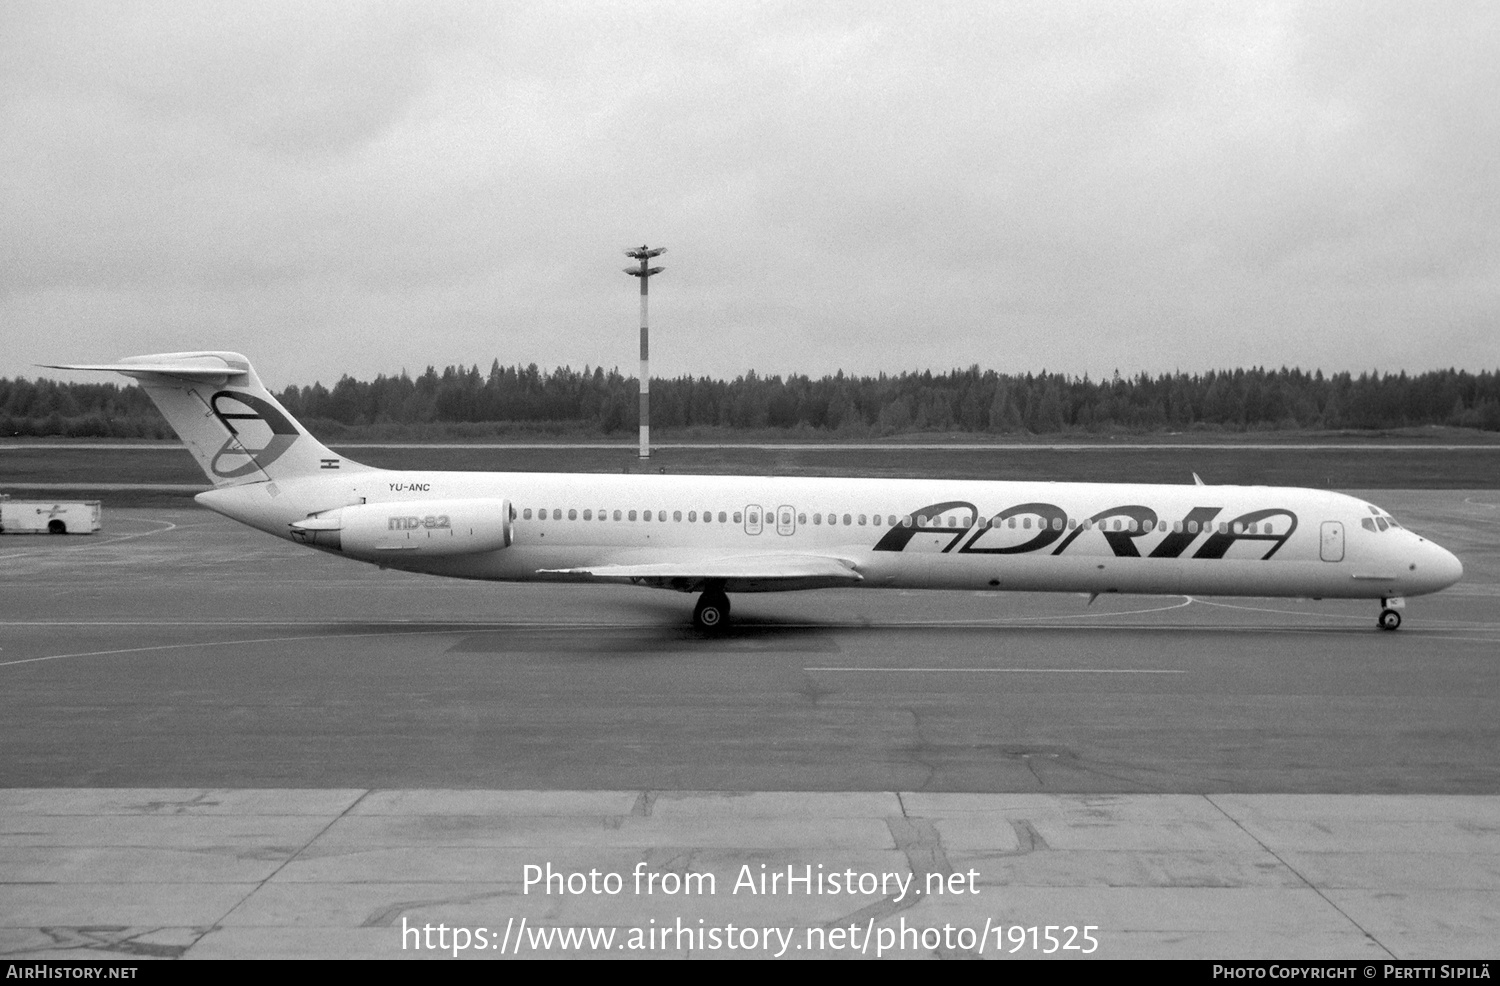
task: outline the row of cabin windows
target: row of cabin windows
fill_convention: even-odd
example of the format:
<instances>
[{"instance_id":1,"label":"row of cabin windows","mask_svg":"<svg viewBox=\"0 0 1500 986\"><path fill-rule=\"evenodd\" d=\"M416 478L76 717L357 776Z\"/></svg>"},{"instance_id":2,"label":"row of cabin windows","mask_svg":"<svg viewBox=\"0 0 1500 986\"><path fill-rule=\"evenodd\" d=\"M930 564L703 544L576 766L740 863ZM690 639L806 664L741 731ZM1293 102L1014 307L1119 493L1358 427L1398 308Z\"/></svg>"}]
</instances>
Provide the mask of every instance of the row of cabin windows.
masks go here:
<instances>
[{"instance_id":1,"label":"row of cabin windows","mask_svg":"<svg viewBox=\"0 0 1500 986\"><path fill-rule=\"evenodd\" d=\"M1004 521L981 519L977 522L955 516L942 517L851 514L828 513L826 523L832 526L868 526L943 527L965 529L976 526L983 528L1033 529L1033 517L1009 518ZM581 520L649 521L667 522L667 511L659 510L598 510L585 509L581 511ZM1116 518L1099 521L1070 519L1066 523L1067 530L1097 528L1107 531L1149 532L1153 527L1133 518ZM1214 523L1177 520L1170 526L1174 533L1212 533L1216 529ZM1275 534L1272 522L1232 523L1233 534ZM686 521L690 523L714 523L716 518L713 511L696 511L686 511ZM1061 532L1065 526L1062 518L1053 517L1050 522L1050 529ZM550 508L550 519L557 521L563 520L565 512L562 508ZM1218 522L1216 531L1222 534L1231 532L1230 522ZM568 508L566 520L580 520L580 510ZM717 523L730 523L730 512L718 511ZM1037 517L1035 521L1036 530L1048 529L1048 519ZM536 509L536 520L549 520L549 509ZM823 513L813 513L810 518L815 526L825 522ZM1165 521L1157 520L1153 530L1164 533L1169 528ZM760 524L760 512L752 510L749 515L751 525ZM738 510L731 513L734 524L741 524L744 515ZM684 512L672 511L672 522L684 522ZM533 519L532 507L522 510L523 520ZM798 524L807 525L807 513L798 513ZM765 515L768 523L774 523L774 514L768 510ZM1374 524L1367 518L1363 525L1374 531ZM1380 519L1381 529L1385 529L1384 519Z\"/></svg>"},{"instance_id":2,"label":"row of cabin windows","mask_svg":"<svg viewBox=\"0 0 1500 986\"><path fill-rule=\"evenodd\" d=\"M647 510L638 511L614 509L612 515L614 521L639 521L649 522L655 520L659 522L667 522L667 512ZM593 509L583 509L581 513L581 519L585 521L599 520L604 522L612 518L608 509L597 510L597 519ZM550 512L551 520L563 520L565 511L554 507ZM566 520L580 520L580 512L576 509L567 509ZM550 518L548 509L543 508L536 511L536 519L544 521ZM714 512L704 510L701 522L710 523L714 521ZM688 511L686 516L687 522L699 522L698 511ZM717 515L717 523L728 523L729 514L721 510ZM683 511L674 511L671 519L676 522L682 522L684 518ZM527 508L522 511L522 520L530 520L533 516L533 509ZM733 523L740 523L743 518L741 512L733 512Z\"/></svg>"}]
</instances>

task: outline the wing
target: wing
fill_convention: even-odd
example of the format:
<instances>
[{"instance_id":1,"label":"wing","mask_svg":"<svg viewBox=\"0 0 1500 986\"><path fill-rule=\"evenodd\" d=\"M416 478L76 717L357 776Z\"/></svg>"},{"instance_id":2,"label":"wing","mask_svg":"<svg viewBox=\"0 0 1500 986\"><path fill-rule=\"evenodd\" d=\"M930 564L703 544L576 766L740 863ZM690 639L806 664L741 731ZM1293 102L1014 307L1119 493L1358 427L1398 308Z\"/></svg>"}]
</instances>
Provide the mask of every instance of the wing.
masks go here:
<instances>
[{"instance_id":1,"label":"wing","mask_svg":"<svg viewBox=\"0 0 1500 986\"><path fill-rule=\"evenodd\" d=\"M568 576L576 578L621 581L689 592L699 591L712 583L722 583L724 591L737 592L782 591L854 585L864 579L851 562L837 557L803 554L773 554L738 556L710 556L649 563L603 564L562 569L542 569L537 574Z\"/></svg>"}]
</instances>

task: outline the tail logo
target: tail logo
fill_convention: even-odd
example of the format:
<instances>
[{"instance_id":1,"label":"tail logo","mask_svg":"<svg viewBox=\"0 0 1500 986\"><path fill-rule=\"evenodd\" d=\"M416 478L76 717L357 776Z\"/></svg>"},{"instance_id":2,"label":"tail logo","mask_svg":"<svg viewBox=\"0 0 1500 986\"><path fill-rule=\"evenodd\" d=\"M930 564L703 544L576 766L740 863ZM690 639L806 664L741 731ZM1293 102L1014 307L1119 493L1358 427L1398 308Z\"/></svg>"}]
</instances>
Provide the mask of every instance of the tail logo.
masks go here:
<instances>
[{"instance_id":1,"label":"tail logo","mask_svg":"<svg viewBox=\"0 0 1500 986\"><path fill-rule=\"evenodd\" d=\"M282 456L300 436L298 429L281 410L261 398L245 393L225 390L215 393L210 400L210 409L230 435L212 459L211 468L214 475L226 479L238 478L265 468Z\"/></svg>"}]
</instances>

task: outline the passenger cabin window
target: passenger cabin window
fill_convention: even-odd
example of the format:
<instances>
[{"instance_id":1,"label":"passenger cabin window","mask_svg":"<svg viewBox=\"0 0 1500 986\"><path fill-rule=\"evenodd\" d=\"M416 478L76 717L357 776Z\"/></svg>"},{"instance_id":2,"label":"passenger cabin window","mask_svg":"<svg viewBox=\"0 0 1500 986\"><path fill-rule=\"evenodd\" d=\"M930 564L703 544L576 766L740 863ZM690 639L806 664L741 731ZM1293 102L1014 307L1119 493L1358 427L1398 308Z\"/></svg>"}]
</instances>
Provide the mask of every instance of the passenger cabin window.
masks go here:
<instances>
[{"instance_id":1,"label":"passenger cabin window","mask_svg":"<svg viewBox=\"0 0 1500 986\"><path fill-rule=\"evenodd\" d=\"M687 515L688 522L697 522L697 511L689 511Z\"/></svg>"},{"instance_id":2,"label":"passenger cabin window","mask_svg":"<svg viewBox=\"0 0 1500 986\"><path fill-rule=\"evenodd\" d=\"M525 508L523 512L523 520L530 520L532 517L532 508Z\"/></svg>"},{"instance_id":3,"label":"passenger cabin window","mask_svg":"<svg viewBox=\"0 0 1500 986\"><path fill-rule=\"evenodd\" d=\"M673 511L673 522L681 522L683 518L682 511Z\"/></svg>"},{"instance_id":4,"label":"passenger cabin window","mask_svg":"<svg viewBox=\"0 0 1500 986\"><path fill-rule=\"evenodd\" d=\"M622 511L618 509L613 511L613 519L616 521L620 521L622 518Z\"/></svg>"},{"instance_id":5,"label":"passenger cabin window","mask_svg":"<svg viewBox=\"0 0 1500 986\"><path fill-rule=\"evenodd\" d=\"M627 516L629 521L637 521L637 511L634 510L630 510Z\"/></svg>"}]
</instances>

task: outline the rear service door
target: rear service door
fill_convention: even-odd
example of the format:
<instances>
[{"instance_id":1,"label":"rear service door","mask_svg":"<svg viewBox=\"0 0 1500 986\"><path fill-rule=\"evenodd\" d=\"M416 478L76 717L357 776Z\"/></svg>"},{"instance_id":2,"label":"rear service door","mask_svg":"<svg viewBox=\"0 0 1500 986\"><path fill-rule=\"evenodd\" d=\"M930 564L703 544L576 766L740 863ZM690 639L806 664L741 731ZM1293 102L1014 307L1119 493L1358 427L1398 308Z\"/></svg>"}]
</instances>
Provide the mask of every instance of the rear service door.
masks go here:
<instances>
[{"instance_id":1,"label":"rear service door","mask_svg":"<svg viewBox=\"0 0 1500 986\"><path fill-rule=\"evenodd\" d=\"M1344 532L1342 523L1337 521L1326 521L1321 524L1321 533L1320 556L1325 562L1341 562L1344 557Z\"/></svg>"},{"instance_id":2,"label":"rear service door","mask_svg":"<svg viewBox=\"0 0 1500 986\"><path fill-rule=\"evenodd\" d=\"M785 537L795 533L796 526L794 509L788 505L783 505L778 508L777 515L777 533Z\"/></svg>"}]
</instances>

